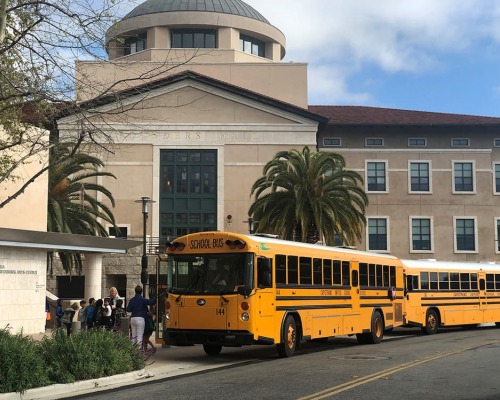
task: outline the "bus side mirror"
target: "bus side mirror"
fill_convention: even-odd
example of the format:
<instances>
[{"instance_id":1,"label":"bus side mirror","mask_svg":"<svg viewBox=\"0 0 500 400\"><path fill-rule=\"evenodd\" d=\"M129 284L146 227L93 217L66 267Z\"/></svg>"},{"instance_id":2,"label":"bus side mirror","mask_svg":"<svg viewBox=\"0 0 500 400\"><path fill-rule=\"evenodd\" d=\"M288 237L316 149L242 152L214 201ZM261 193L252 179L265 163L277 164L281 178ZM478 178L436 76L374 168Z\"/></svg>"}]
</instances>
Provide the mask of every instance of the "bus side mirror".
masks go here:
<instances>
[{"instance_id":1,"label":"bus side mirror","mask_svg":"<svg viewBox=\"0 0 500 400\"><path fill-rule=\"evenodd\" d=\"M243 286L237 286L237 293L240 295L244 296L245 298L250 296L252 289L249 287L241 285Z\"/></svg>"}]
</instances>

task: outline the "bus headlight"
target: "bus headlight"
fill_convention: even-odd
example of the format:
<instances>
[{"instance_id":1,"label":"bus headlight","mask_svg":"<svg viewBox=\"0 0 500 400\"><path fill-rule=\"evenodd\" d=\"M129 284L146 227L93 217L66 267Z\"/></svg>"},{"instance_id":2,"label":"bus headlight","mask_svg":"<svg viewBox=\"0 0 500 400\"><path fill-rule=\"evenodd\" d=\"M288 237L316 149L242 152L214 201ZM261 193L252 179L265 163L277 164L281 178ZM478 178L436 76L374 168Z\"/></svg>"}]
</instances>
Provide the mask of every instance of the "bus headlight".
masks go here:
<instances>
[{"instance_id":1,"label":"bus headlight","mask_svg":"<svg viewBox=\"0 0 500 400\"><path fill-rule=\"evenodd\" d=\"M167 312L164 314L165 320L170 320L170 314L171 313Z\"/></svg>"},{"instance_id":2,"label":"bus headlight","mask_svg":"<svg viewBox=\"0 0 500 400\"><path fill-rule=\"evenodd\" d=\"M249 314L247 312L243 312L241 315L241 317L242 321L246 321L245 322L249 320Z\"/></svg>"}]
</instances>

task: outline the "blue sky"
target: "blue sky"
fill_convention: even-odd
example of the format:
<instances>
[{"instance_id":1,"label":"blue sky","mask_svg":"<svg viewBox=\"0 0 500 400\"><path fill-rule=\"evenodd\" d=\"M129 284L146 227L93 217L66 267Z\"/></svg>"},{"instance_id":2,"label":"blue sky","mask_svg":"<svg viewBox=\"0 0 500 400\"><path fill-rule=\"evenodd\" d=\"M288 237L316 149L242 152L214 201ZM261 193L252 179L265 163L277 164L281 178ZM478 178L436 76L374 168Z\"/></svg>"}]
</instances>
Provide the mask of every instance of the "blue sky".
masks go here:
<instances>
[{"instance_id":1,"label":"blue sky","mask_svg":"<svg viewBox=\"0 0 500 400\"><path fill-rule=\"evenodd\" d=\"M245 0L285 34L287 41L287 55L283 61L308 62L309 105L358 105L500 117L500 1L493 0L264 0Z\"/></svg>"}]
</instances>

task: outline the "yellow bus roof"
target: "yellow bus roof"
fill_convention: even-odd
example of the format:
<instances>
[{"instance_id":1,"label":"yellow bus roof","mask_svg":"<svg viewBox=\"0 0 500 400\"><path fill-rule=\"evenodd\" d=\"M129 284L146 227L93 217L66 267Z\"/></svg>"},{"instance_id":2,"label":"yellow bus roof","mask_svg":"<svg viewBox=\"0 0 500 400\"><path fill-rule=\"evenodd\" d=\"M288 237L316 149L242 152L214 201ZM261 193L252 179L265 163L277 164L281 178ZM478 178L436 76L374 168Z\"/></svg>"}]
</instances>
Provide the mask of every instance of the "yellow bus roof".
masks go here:
<instances>
[{"instance_id":1,"label":"yellow bus roof","mask_svg":"<svg viewBox=\"0 0 500 400\"><path fill-rule=\"evenodd\" d=\"M459 262L427 260L414 260L402 259L401 261L404 266L408 268L436 270L443 270L450 271L448 270L458 271L462 270L477 271L483 271L500 272L500 265L492 262Z\"/></svg>"}]
</instances>

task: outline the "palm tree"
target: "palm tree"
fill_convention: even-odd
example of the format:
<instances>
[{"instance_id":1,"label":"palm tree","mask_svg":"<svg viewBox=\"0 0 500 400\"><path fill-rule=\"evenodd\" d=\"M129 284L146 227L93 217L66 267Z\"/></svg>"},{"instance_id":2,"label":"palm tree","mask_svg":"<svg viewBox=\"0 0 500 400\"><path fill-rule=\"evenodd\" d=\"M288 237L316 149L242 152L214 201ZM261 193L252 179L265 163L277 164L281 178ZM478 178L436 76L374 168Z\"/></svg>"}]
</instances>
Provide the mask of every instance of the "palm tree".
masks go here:
<instances>
[{"instance_id":1,"label":"palm tree","mask_svg":"<svg viewBox=\"0 0 500 400\"><path fill-rule=\"evenodd\" d=\"M115 203L110 191L101 185L92 182L97 177L106 176L116 178L113 174L98 170L105 164L99 159L86 153L72 152L70 146L59 145L52 155L54 159L49 170L48 211L48 231L53 232L99 236L108 236L107 230L98 219L111 224L116 227L114 217L110 208L96 198L94 194L100 193L110 200L112 207ZM65 272L71 272L74 267L80 273L82 268L82 259L81 254L74 252L58 252ZM54 253L50 253L50 266L52 267Z\"/></svg>"},{"instance_id":2,"label":"palm tree","mask_svg":"<svg viewBox=\"0 0 500 400\"><path fill-rule=\"evenodd\" d=\"M248 213L256 222L257 231L276 234L284 239L312 243L322 240L328 245L335 245L335 235L339 235L343 244L353 244L360 239L366 220L364 214L368 199L362 187L362 177L354 171L345 169L345 160L341 155L328 152L311 153L307 145L302 151L294 150L278 152L264 167L263 176L254 183L251 192L256 197Z\"/></svg>"}]
</instances>

